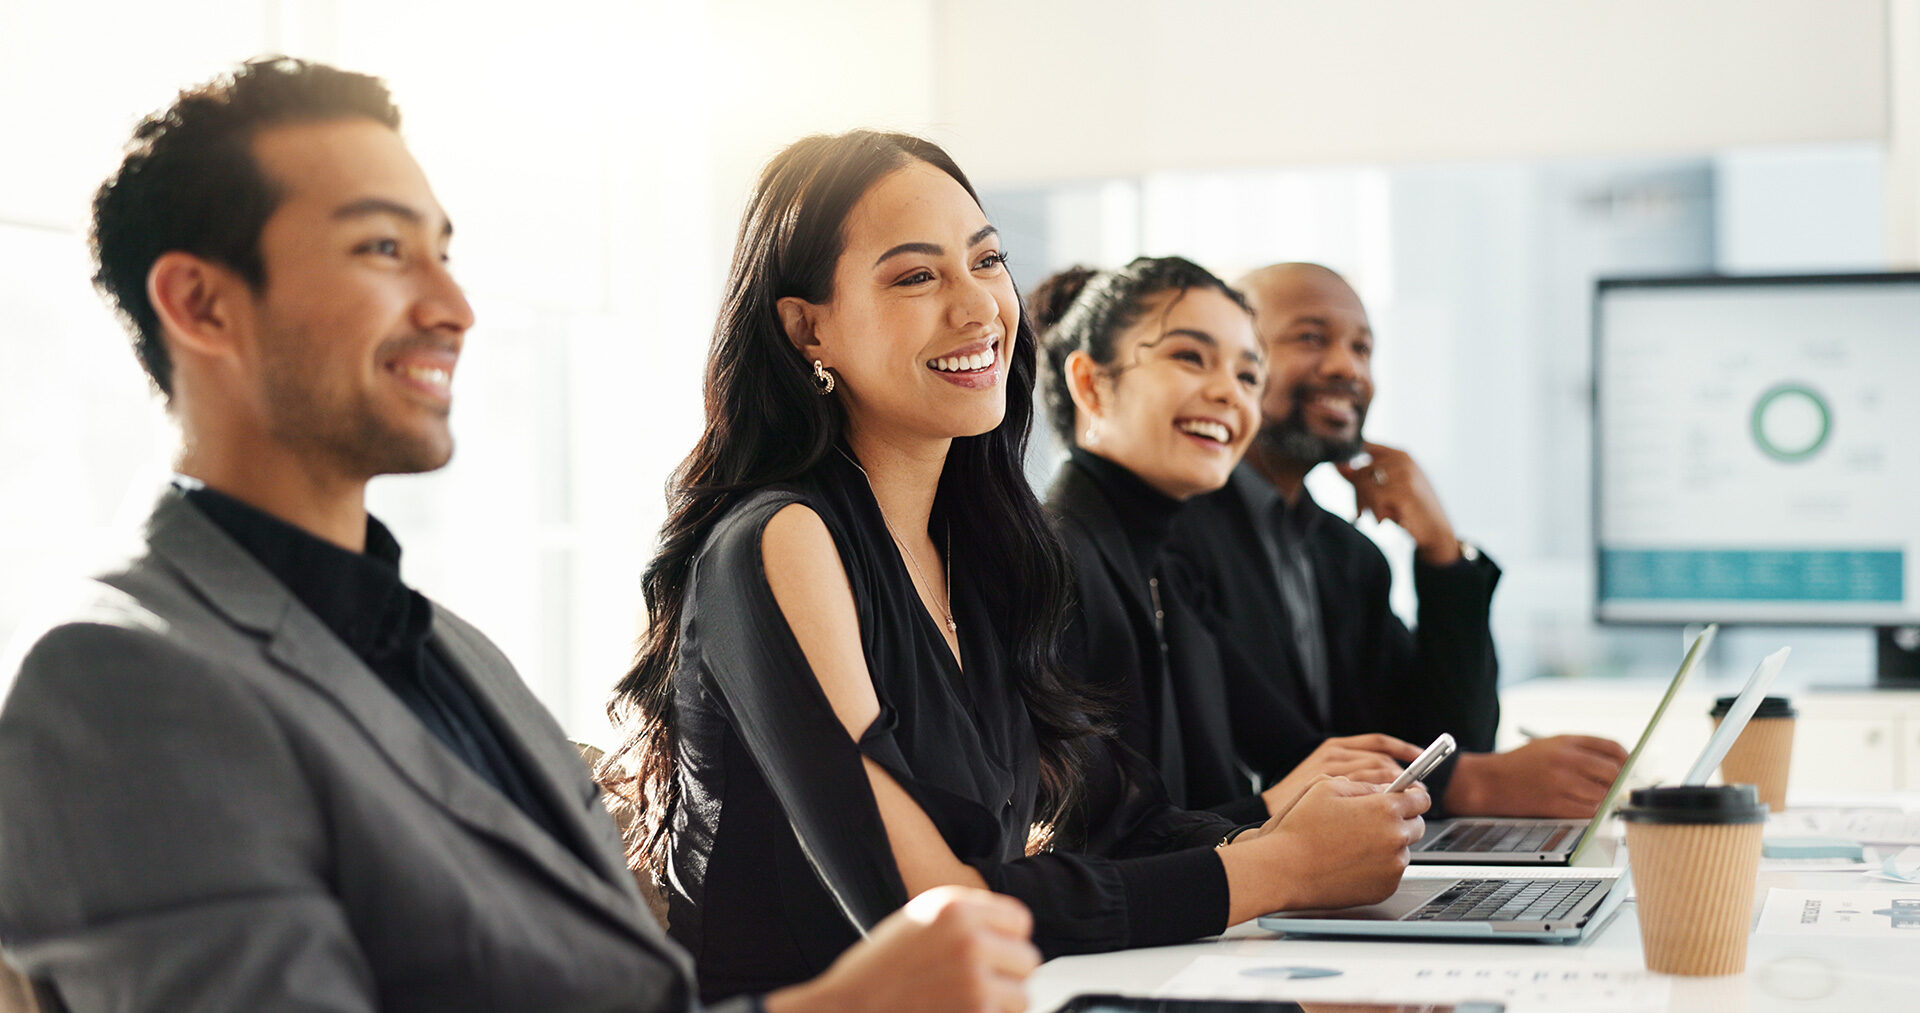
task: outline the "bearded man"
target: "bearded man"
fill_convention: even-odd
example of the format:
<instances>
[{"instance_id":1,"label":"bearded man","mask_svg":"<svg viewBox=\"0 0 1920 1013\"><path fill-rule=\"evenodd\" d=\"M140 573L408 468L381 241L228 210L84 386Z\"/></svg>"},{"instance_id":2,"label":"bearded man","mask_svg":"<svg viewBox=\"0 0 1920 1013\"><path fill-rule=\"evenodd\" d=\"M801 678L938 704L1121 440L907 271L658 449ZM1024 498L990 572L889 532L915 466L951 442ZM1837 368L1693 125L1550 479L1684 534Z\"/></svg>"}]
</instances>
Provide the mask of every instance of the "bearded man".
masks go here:
<instances>
[{"instance_id":1,"label":"bearded man","mask_svg":"<svg viewBox=\"0 0 1920 1013\"><path fill-rule=\"evenodd\" d=\"M1491 598L1502 571L1488 556L1458 537L1431 484L1409 453L1365 440L1362 429L1375 392L1371 370L1375 338L1364 304L1340 274L1318 264L1288 263L1260 268L1237 283L1253 307L1270 362L1262 432L1226 487L1194 500L1177 521L1167 549L1181 585L1220 644L1234 742L1213 747L1231 749L1257 792L1312 756L1318 766L1339 774L1339 763L1370 764L1381 732L1421 745L1448 731L1462 751L1426 778L1436 809L1447 814L1585 818L1593 814L1626 757L1610 740L1574 735L1538 739L1505 754L1491 752L1498 723L1497 658L1489 624ZM1402 527L1415 541L1414 578L1419 605L1412 631L1389 608L1391 576L1386 558L1370 538L1315 503L1304 485L1308 472L1329 462L1354 486L1359 510ZM1228 800L1189 799L1191 806L1215 805Z\"/></svg>"}]
</instances>

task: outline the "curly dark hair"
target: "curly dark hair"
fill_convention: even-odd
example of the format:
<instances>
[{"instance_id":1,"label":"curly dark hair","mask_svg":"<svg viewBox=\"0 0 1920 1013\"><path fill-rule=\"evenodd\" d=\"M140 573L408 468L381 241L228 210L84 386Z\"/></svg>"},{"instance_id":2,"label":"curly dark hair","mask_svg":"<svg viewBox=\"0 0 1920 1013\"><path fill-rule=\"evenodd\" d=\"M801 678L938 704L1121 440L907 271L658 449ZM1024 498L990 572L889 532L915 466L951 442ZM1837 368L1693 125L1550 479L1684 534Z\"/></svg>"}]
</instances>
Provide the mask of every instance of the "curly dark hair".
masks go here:
<instances>
[{"instance_id":1,"label":"curly dark hair","mask_svg":"<svg viewBox=\"0 0 1920 1013\"><path fill-rule=\"evenodd\" d=\"M1139 320L1153 297L1166 292L1184 293L1195 288L1217 290L1251 315L1252 311L1243 294L1204 268L1183 257L1138 257L1120 269L1102 272L1083 266L1070 267L1046 278L1035 290L1028 303L1045 350L1042 382L1049 419L1064 446L1074 445L1075 410L1065 362L1074 351L1085 351L1100 367L1113 367L1116 338Z\"/></svg>"},{"instance_id":2,"label":"curly dark hair","mask_svg":"<svg viewBox=\"0 0 1920 1013\"><path fill-rule=\"evenodd\" d=\"M118 170L98 188L92 203L91 245L95 266L93 284L119 311L141 363L158 392L172 396L172 367L156 313L147 295L147 276L156 260L169 251L183 251L232 269L258 293L267 283L259 244L260 233L284 196L256 164L251 142L264 129L288 124L365 117L397 130L401 119L381 79L299 59L268 55L248 61L231 73L182 91L170 106L143 119L134 132Z\"/></svg>"},{"instance_id":3,"label":"curly dark hair","mask_svg":"<svg viewBox=\"0 0 1920 1013\"><path fill-rule=\"evenodd\" d=\"M665 868L669 829L681 798L676 775L674 685L687 578L693 558L718 520L753 490L797 477L815 467L841 440L845 421L839 399L818 396L806 359L790 344L775 307L789 295L820 304L831 300L834 269L845 247L844 222L858 202L881 178L916 161L940 168L979 200L968 180L944 150L923 139L904 134L856 131L799 140L768 163L746 207L705 369L705 432L668 482L669 515L642 579L648 622L634 666L617 685L608 709L624 741L598 772L602 784L640 809L628 841L629 861L659 877ZM1005 418L987 434L954 439L935 495L934 514L984 570L1004 576L981 587L1040 741L1042 812L1050 822L1072 803L1089 735L1099 732L1091 703L1062 679L1057 637L1065 619L1070 572L1063 552L1021 468L1033 417L1037 356L1035 336L1023 313L1013 344Z\"/></svg>"}]
</instances>

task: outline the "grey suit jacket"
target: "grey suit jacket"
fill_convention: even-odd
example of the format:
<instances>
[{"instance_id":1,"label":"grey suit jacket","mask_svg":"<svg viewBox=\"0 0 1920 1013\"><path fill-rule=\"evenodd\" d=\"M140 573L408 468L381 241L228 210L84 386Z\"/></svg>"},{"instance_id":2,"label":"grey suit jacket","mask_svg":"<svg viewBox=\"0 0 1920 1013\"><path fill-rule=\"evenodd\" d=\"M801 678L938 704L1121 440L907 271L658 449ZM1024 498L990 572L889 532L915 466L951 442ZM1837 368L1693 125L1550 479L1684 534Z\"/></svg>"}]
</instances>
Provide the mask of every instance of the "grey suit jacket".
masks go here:
<instances>
[{"instance_id":1,"label":"grey suit jacket","mask_svg":"<svg viewBox=\"0 0 1920 1013\"><path fill-rule=\"evenodd\" d=\"M590 854L584 863L450 753L318 619L182 496L170 489L150 517L144 554L88 585L85 595L26 652L0 718L0 946L30 978L73 1010L690 1010L697 1006L689 961L644 910L613 827L576 752L494 646L459 618L437 608L433 637Z\"/></svg>"}]
</instances>

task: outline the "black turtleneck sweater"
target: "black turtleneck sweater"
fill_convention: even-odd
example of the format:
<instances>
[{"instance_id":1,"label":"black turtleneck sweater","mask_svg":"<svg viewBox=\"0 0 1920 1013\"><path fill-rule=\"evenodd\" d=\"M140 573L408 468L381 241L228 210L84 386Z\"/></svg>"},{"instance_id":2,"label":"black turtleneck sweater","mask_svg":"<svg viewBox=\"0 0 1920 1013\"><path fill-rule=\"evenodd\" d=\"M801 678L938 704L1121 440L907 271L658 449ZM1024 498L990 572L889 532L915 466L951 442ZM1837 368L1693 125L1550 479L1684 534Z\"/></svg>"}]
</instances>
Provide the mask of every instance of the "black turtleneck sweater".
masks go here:
<instances>
[{"instance_id":1,"label":"black turtleneck sweater","mask_svg":"<svg viewBox=\"0 0 1920 1013\"><path fill-rule=\"evenodd\" d=\"M1241 823L1262 822L1268 814L1249 777L1235 759L1219 651L1213 636L1162 575L1160 550L1183 506L1120 465L1076 446L1056 476L1046 500L1074 568L1076 596L1064 642L1068 670L1105 701L1121 741L1150 760L1159 769L1174 805L1210 809Z\"/></svg>"},{"instance_id":2,"label":"black turtleneck sweater","mask_svg":"<svg viewBox=\"0 0 1920 1013\"><path fill-rule=\"evenodd\" d=\"M1076 446L1070 450L1068 466L1084 470L1112 511L1117 529L1124 537L1135 564L1143 575L1156 580L1160 551L1183 504L1157 490L1122 465Z\"/></svg>"}]
</instances>

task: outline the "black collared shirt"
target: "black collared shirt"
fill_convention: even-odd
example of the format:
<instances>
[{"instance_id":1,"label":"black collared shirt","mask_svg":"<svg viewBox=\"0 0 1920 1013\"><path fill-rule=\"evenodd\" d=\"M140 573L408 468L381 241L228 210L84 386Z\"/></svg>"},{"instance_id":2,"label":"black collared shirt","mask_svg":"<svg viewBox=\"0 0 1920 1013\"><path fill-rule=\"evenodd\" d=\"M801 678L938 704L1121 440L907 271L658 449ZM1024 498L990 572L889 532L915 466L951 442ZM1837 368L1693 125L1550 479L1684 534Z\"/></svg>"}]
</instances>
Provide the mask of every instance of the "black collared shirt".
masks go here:
<instances>
[{"instance_id":1,"label":"black collared shirt","mask_svg":"<svg viewBox=\"0 0 1920 1013\"><path fill-rule=\"evenodd\" d=\"M1234 471L1228 486L1245 504L1250 516L1256 519L1255 528L1290 619L1291 646L1297 669L1321 723L1331 720L1331 692L1327 662L1328 650L1313 562L1306 548L1313 534L1312 529L1321 513L1304 486L1300 491L1301 503L1290 505L1280 492L1255 469L1241 466Z\"/></svg>"},{"instance_id":2,"label":"black collared shirt","mask_svg":"<svg viewBox=\"0 0 1920 1013\"><path fill-rule=\"evenodd\" d=\"M369 515L365 553L353 553L231 497L186 479L178 482L190 502L247 551L359 657L442 744L552 836L580 855L583 846L567 832L548 799L536 788L521 759L510 750L467 683L432 642L433 608L427 598L402 583L399 570L401 547L383 524Z\"/></svg>"}]
</instances>

